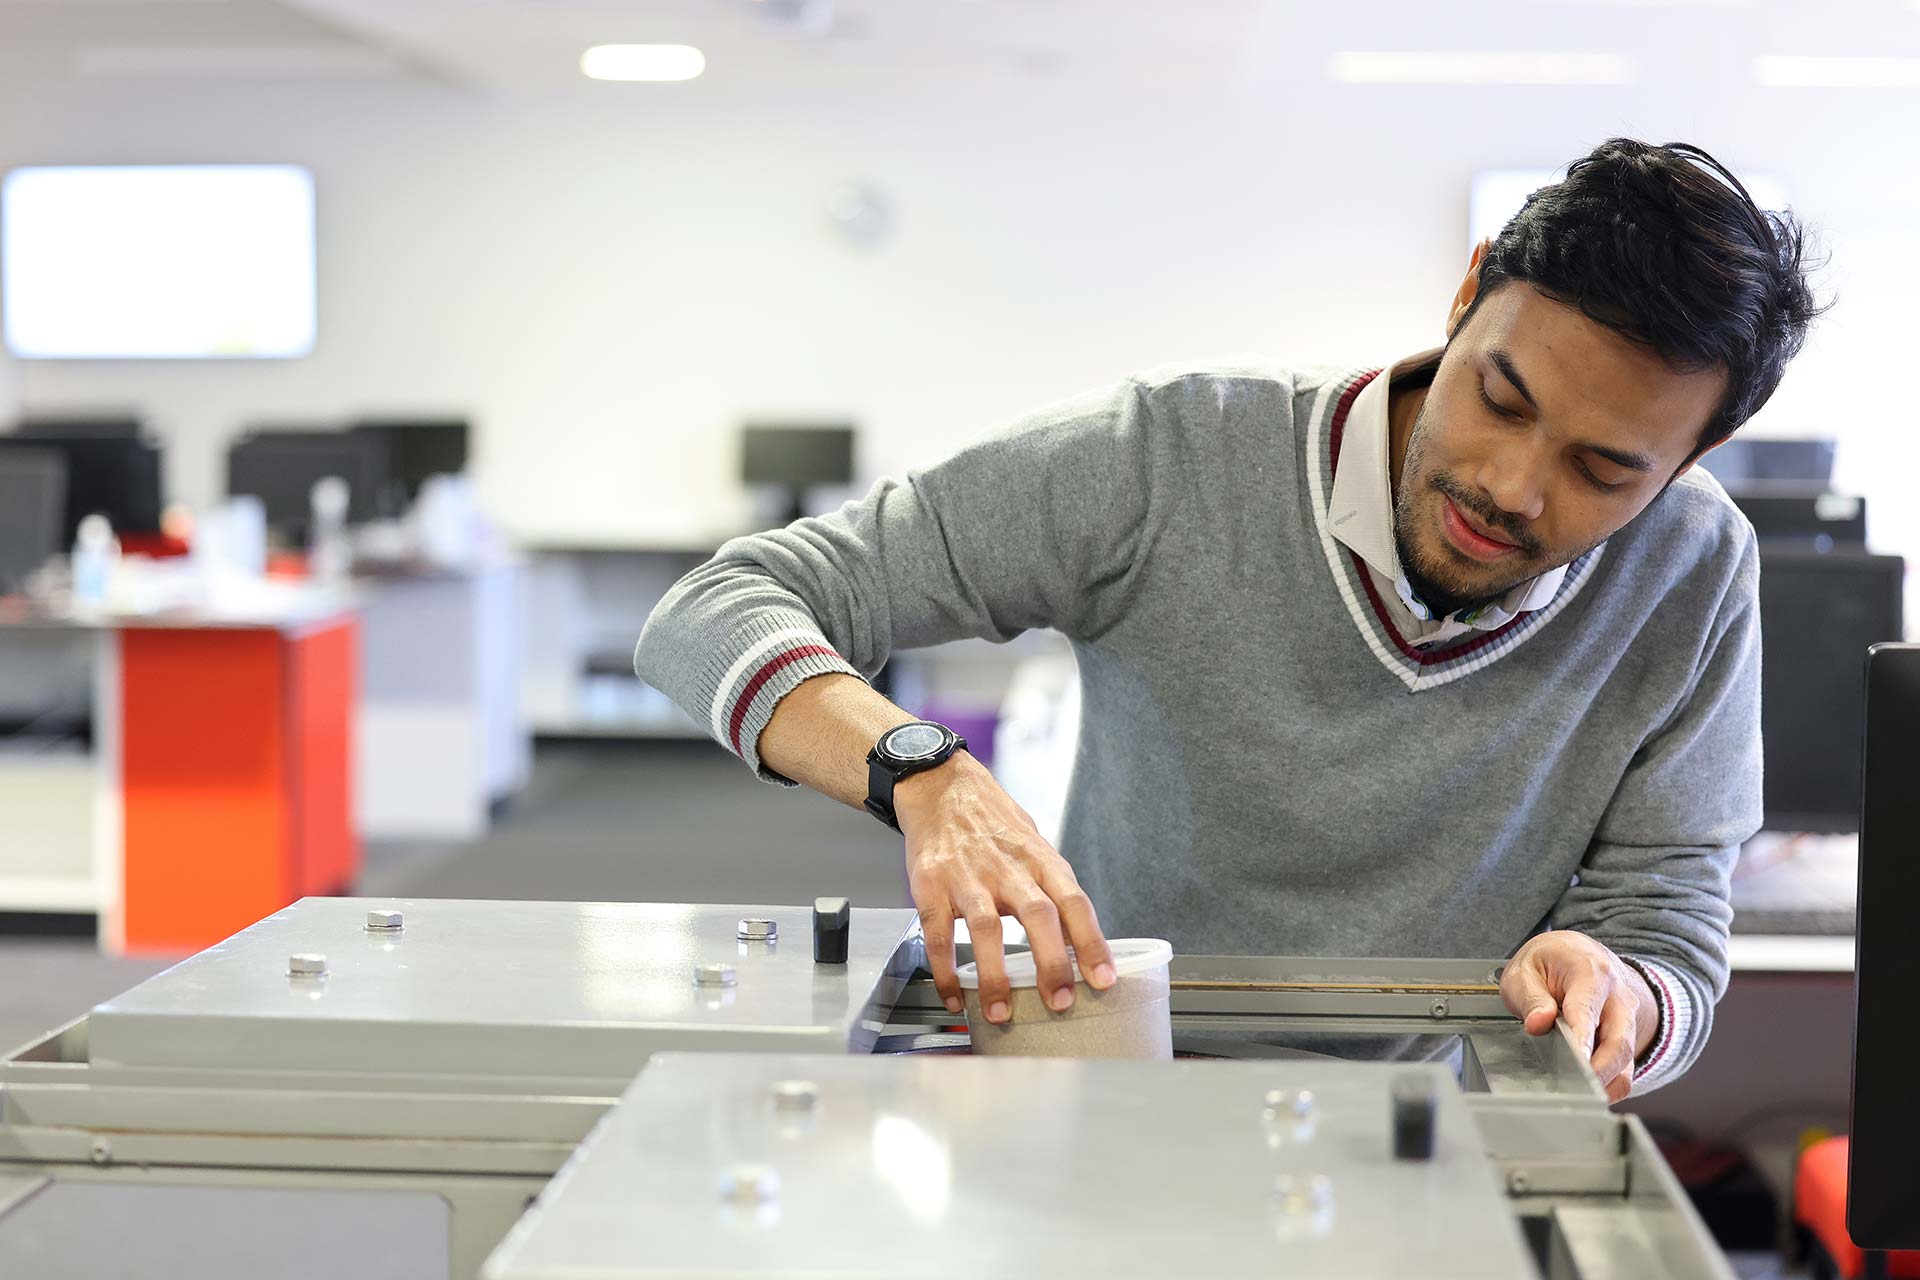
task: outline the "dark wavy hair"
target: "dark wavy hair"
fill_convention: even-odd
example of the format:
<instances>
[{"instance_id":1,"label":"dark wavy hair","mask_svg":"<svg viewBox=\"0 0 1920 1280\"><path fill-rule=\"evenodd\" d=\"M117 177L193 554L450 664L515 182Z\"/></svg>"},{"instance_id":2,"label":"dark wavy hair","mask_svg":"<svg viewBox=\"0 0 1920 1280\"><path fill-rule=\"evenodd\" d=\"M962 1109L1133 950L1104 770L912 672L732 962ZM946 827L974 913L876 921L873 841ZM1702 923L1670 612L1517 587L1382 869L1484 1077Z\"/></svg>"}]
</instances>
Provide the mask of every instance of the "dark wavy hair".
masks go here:
<instances>
[{"instance_id":1,"label":"dark wavy hair","mask_svg":"<svg viewBox=\"0 0 1920 1280\"><path fill-rule=\"evenodd\" d=\"M1571 165L1564 181L1537 190L1492 241L1479 269L1478 292L1459 329L1482 300L1508 282L1521 281L1658 353L1674 370L1689 373L1722 368L1729 379L1725 395L1699 437L1692 459L1729 437L1771 397L1815 317L1825 310L1808 284L1807 233L1790 213L1761 210L1731 171L1699 147L1681 143L1658 146L1615 137Z\"/></svg>"}]
</instances>

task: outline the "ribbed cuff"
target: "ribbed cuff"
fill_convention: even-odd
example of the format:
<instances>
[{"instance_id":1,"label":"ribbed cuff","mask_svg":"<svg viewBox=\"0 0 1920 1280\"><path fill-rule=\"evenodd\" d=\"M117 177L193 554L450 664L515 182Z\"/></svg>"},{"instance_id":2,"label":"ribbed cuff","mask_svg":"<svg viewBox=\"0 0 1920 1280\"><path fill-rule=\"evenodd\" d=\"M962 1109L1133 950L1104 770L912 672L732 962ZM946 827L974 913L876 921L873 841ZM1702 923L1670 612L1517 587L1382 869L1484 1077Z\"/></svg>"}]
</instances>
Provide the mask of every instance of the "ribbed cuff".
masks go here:
<instances>
[{"instance_id":1,"label":"ribbed cuff","mask_svg":"<svg viewBox=\"0 0 1920 1280\"><path fill-rule=\"evenodd\" d=\"M1651 1091L1677 1077L1693 1025L1693 1000L1684 981L1671 969L1659 962L1640 957L1621 957L1637 968L1646 979L1655 996L1659 1014L1659 1027L1647 1051L1635 1064L1633 1081L1635 1094Z\"/></svg>"},{"instance_id":2,"label":"ribbed cuff","mask_svg":"<svg viewBox=\"0 0 1920 1280\"><path fill-rule=\"evenodd\" d=\"M709 709L707 728L714 738L768 781L788 785L792 782L764 768L758 753L758 740L781 698L807 679L820 675L838 673L858 676L858 672L835 650L812 620L801 613L760 616L739 629L707 662L700 673L700 691Z\"/></svg>"}]
</instances>

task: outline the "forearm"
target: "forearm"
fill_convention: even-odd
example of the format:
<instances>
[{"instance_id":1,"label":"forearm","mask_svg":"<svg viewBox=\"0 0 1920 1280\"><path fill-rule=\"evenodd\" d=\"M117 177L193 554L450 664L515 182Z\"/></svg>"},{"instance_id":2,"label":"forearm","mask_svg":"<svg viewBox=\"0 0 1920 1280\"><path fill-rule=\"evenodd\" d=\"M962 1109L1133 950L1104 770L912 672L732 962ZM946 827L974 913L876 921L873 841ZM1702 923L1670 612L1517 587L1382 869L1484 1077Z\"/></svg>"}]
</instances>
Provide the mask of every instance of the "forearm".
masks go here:
<instances>
[{"instance_id":1,"label":"forearm","mask_svg":"<svg viewBox=\"0 0 1920 1280\"><path fill-rule=\"evenodd\" d=\"M829 673L806 680L781 699L759 740L759 757L768 769L858 809L868 794L867 753L886 730L915 719L857 677Z\"/></svg>"}]
</instances>

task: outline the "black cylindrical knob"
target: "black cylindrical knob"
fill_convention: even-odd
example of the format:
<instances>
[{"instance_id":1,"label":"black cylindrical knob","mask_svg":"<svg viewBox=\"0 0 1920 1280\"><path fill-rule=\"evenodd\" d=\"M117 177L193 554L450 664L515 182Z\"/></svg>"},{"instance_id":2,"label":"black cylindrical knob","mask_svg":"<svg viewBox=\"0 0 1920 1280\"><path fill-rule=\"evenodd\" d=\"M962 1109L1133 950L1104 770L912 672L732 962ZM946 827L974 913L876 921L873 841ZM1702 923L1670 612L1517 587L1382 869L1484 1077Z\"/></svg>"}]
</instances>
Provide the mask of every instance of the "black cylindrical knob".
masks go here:
<instances>
[{"instance_id":1,"label":"black cylindrical knob","mask_svg":"<svg viewBox=\"0 0 1920 1280\"><path fill-rule=\"evenodd\" d=\"M1436 1133L1437 1095L1432 1076L1412 1073L1395 1077L1390 1088L1393 1154L1396 1159L1429 1160L1433 1158Z\"/></svg>"},{"instance_id":2,"label":"black cylindrical knob","mask_svg":"<svg viewBox=\"0 0 1920 1280\"><path fill-rule=\"evenodd\" d=\"M844 897L822 897L815 900L813 922L814 960L818 964L845 964L848 958L850 931L850 900Z\"/></svg>"}]
</instances>

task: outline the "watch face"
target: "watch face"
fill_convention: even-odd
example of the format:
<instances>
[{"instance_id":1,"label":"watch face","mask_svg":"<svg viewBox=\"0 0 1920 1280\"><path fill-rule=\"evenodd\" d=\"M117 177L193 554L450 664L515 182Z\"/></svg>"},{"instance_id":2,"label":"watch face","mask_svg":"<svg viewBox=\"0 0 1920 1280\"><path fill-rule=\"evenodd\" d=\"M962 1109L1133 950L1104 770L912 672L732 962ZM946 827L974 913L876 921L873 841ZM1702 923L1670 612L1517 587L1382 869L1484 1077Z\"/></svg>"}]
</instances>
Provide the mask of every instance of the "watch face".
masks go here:
<instances>
[{"instance_id":1,"label":"watch face","mask_svg":"<svg viewBox=\"0 0 1920 1280\"><path fill-rule=\"evenodd\" d=\"M938 753L946 743L946 735L935 726L924 724L909 724L896 729L887 735L884 745L885 752L898 760L915 760L929 757Z\"/></svg>"}]
</instances>

